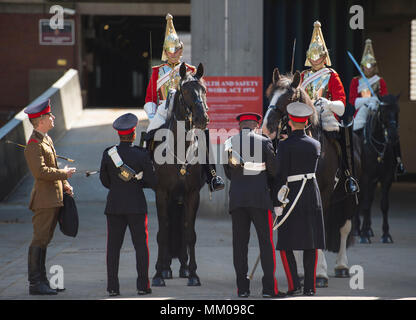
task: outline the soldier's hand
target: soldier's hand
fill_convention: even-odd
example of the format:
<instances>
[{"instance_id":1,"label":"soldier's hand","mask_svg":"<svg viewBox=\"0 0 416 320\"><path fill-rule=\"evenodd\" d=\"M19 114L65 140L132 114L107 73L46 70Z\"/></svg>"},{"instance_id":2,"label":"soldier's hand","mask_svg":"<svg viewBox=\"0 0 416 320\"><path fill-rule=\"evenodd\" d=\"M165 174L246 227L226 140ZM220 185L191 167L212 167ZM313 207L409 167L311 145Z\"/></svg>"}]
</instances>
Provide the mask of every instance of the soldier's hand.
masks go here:
<instances>
[{"instance_id":1,"label":"soldier's hand","mask_svg":"<svg viewBox=\"0 0 416 320\"><path fill-rule=\"evenodd\" d=\"M73 189L73 187L72 186L68 186L64 188L65 193L66 193L71 196L74 196Z\"/></svg>"},{"instance_id":2,"label":"soldier's hand","mask_svg":"<svg viewBox=\"0 0 416 320\"><path fill-rule=\"evenodd\" d=\"M283 214L283 208L281 207L274 207L274 209L275 215L279 217L280 216Z\"/></svg>"},{"instance_id":3,"label":"soldier's hand","mask_svg":"<svg viewBox=\"0 0 416 320\"><path fill-rule=\"evenodd\" d=\"M74 167L70 167L69 169L66 165L64 169L64 170L67 175L67 178L73 177L71 176L76 172L76 168Z\"/></svg>"}]
</instances>

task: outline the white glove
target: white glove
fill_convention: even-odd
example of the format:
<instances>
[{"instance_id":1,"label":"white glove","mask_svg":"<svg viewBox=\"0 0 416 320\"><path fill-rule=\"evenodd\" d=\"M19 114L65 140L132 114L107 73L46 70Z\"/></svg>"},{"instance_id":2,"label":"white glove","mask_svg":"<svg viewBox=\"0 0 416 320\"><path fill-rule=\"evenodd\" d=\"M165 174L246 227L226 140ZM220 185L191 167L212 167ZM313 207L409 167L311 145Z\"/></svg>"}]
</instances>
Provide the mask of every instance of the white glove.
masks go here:
<instances>
[{"instance_id":1,"label":"white glove","mask_svg":"<svg viewBox=\"0 0 416 320\"><path fill-rule=\"evenodd\" d=\"M153 118L155 114L157 109L157 105L153 102L148 102L144 105L144 109L147 114L149 119L151 119Z\"/></svg>"},{"instance_id":2,"label":"white glove","mask_svg":"<svg viewBox=\"0 0 416 320\"><path fill-rule=\"evenodd\" d=\"M274 207L274 211L275 215L279 217L280 216L283 214L283 208L281 207Z\"/></svg>"},{"instance_id":3,"label":"white glove","mask_svg":"<svg viewBox=\"0 0 416 320\"><path fill-rule=\"evenodd\" d=\"M323 108L324 110L328 110L329 106L329 105L331 102L331 101L323 97L321 97L315 101L315 105L319 110Z\"/></svg>"},{"instance_id":4,"label":"white glove","mask_svg":"<svg viewBox=\"0 0 416 320\"><path fill-rule=\"evenodd\" d=\"M356 110L360 109L363 106L369 105L368 104L371 98L369 97L358 97L360 98L356 98L355 102L355 106Z\"/></svg>"},{"instance_id":5,"label":"white glove","mask_svg":"<svg viewBox=\"0 0 416 320\"><path fill-rule=\"evenodd\" d=\"M140 171L139 173L135 175L135 177L137 180L141 180L143 177L143 171Z\"/></svg>"},{"instance_id":6,"label":"white glove","mask_svg":"<svg viewBox=\"0 0 416 320\"><path fill-rule=\"evenodd\" d=\"M378 108L379 102L377 98L378 97L371 97L370 99L369 97L368 108L371 110L376 111Z\"/></svg>"}]
</instances>

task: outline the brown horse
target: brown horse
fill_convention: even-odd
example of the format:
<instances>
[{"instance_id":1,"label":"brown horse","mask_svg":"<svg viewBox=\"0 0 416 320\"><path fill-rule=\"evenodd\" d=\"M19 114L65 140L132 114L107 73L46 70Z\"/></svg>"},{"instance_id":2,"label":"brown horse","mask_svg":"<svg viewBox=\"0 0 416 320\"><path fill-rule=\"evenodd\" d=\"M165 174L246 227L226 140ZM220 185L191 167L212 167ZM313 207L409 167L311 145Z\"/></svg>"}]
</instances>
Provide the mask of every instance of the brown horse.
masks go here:
<instances>
[{"instance_id":1,"label":"brown horse","mask_svg":"<svg viewBox=\"0 0 416 320\"><path fill-rule=\"evenodd\" d=\"M335 270L336 277L348 277L349 271L347 264L346 248L351 242L352 237L348 237L351 229L351 219L354 213L355 209L354 205L351 200L339 195L344 193L343 187L343 181L339 181L336 185L336 175L340 168L339 145L325 134L320 123L320 117L307 93L299 86L300 82L300 74L297 70L294 75L280 75L279 70L276 68L273 73L273 81L266 91L266 95L270 102L270 106L265 115L263 125L266 125L268 130L273 133L277 130L277 138L279 138L281 133L288 129L288 117L286 109L288 104L295 101L299 101L307 104L312 108L313 113L310 117L307 132L321 143L321 156L319 160L317 171L317 180L321 194L325 225L327 249L338 253ZM328 278L325 257L321 249L319 251L317 271L317 287L326 287ZM331 210L331 208L343 202L342 210ZM360 160L356 156L355 161ZM333 196L337 193L337 197ZM354 139L354 144L357 139Z\"/></svg>"}]
</instances>

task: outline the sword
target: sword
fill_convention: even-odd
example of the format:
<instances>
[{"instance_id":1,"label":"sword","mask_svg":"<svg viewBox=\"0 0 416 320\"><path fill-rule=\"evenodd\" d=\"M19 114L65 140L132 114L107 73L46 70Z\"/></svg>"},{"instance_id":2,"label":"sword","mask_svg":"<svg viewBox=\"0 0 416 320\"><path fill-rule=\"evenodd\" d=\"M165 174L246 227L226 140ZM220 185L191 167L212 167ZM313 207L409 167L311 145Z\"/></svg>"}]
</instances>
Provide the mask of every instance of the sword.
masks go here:
<instances>
[{"instance_id":1,"label":"sword","mask_svg":"<svg viewBox=\"0 0 416 320\"><path fill-rule=\"evenodd\" d=\"M294 40L292 54L291 69L291 74L293 74L294 60L295 51L296 43L296 37Z\"/></svg>"},{"instance_id":2,"label":"sword","mask_svg":"<svg viewBox=\"0 0 416 320\"><path fill-rule=\"evenodd\" d=\"M349 57L352 61L355 66L359 72L365 84L366 84L370 91L372 95L372 96L376 97L376 99L380 102L377 96L374 92L371 85L370 84L368 80L361 69L357 62L353 56L348 50L347 53Z\"/></svg>"},{"instance_id":3,"label":"sword","mask_svg":"<svg viewBox=\"0 0 416 320\"><path fill-rule=\"evenodd\" d=\"M24 149L26 148L26 146L21 144L19 144L9 140L5 140L5 143L9 144L13 144L18 146ZM75 160L65 157L57 155L56 157L67 161L70 162L75 162Z\"/></svg>"}]
</instances>

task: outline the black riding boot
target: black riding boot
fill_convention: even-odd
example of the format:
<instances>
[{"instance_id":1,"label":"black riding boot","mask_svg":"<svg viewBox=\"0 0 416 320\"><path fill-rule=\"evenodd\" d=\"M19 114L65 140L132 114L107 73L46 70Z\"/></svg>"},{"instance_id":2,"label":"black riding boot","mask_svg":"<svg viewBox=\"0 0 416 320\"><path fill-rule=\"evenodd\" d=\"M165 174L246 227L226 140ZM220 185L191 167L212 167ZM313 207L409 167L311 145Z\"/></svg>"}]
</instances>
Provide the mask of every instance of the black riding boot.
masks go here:
<instances>
[{"instance_id":1,"label":"black riding boot","mask_svg":"<svg viewBox=\"0 0 416 320\"><path fill-rule=\"evenodd\" d=\"M402 175L405 173L405 169L401 159L401 153L400 142L398 142L394 145L393 149L395 158L396 158L397 163L397 167L396 172L398 175Z\"/></svg>"},{"instance_id":2,"label":"black riding boot","mask_svg":"<svg viewBox=\"0 0 416 320\"><path fill-rule=\"evenodd\" d=\"M206 181L209 187L211 192L218 191L224 189L225 185L225 184L222 178L216 174L216 168L215 164L211 164L210 162L209 153L213 151L212 150L209 135L209 129L205 129L204 131L206 139L206 160L207 164L203 165L204 169L206 173L207 180Z\"/></svg>"},{"instance_id":3,"label":"black riding boot","mask_svg":"<svg viewBox=\"0 0 416 320\"><path fill-rule=\"evenodd\" d=\"M41 279L50 289L50 284L46 274L46 267L45 265L46 261L46 257L47 249L45 248L46 249L41 248L41 262L40 266L41 270ZM61 292L65 290L65 288L56 288L58 289L53 289L56 290L57 292Z\"/></svg>"},{"instance_id":4,"label":"black riding boot","mask_svg":"<svg viewBox=\"0 0 416 320\"><path fill-rule=\"evenodd\" d=\"M48 284L43 281L42 268L42 248L38 247L29 247L28 260L28 279L30 284L29 287L29 294L34 295L56 295L57 291L50 288ZM45 273L45 279L46 277L46 271Z\"/></svg>"},{"instance_id":5,"label":"black riding boot","mask_svg":"<svg viewBox=\"0 0 416 320\"><path fill-rule=\"evenodd\" d=\"M352 122L348 123L350 124L344 126L340 126L341 136L341 141L340 141L342 152L342 165L345 178L345 189L348 194L354 194L359 192L359 186L357 180L353 177L354 169L354 160L353 156L354 154L353 149Z\"/></svg>"}]
</instances>

